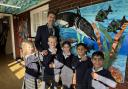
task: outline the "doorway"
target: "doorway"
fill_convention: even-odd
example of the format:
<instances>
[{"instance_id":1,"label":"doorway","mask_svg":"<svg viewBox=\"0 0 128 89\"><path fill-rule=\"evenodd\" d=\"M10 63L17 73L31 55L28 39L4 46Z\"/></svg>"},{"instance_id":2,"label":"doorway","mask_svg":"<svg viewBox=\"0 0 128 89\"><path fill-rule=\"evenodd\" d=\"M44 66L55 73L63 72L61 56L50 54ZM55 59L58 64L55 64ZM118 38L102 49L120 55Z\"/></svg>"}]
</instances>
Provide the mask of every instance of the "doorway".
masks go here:
<instances>
[{"instance_id":1,"label":"doorway","mask_svg":"<svg viewBox=\"0 0 128 89\"><path fill-rule=\"evenodd\" d=\"M9 54L12 54L13 55L13 59L15 59L15 47L14 38L13 23L13 19L12 15L8 14L6 14L0 13L0 55L5 55L5 56Z\"/></svg>"},{"instance_id":2,"label":"doorway","mask_svg":"<svg viewBox=\"0 0 128 89\"><path fill-rule=\"evenodd\" d=\"M7 44L8 42L7 41L11 40L10 37L8 37L11 33L9 33L10 31L9 29L11 28L9 26L10 26L10 23L9 23L9 16L4 16L0 18L0 54L7 54L6 51L7 48L5 47L10 46L11 44L9 45L9 44ZM11 49L12 47L7 47L10 48L10 50L9 50L11 52L12 50ZM7 44L7 45L6 45ZM8 51L8 50L7 50Z\"/></svg>"}]
</instances>

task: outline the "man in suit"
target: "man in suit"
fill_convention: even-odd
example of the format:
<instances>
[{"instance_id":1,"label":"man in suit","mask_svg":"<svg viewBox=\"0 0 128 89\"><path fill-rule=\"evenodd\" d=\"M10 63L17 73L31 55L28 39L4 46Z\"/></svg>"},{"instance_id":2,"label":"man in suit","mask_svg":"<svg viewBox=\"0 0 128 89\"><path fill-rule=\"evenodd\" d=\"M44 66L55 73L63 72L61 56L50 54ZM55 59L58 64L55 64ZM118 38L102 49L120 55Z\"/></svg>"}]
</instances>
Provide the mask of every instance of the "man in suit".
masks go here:
<instances>
[{"instance_id":1,"label":"man in suit","mask_svg":"<svg viewBox=\"0 0 128 89\"><path fill-rule=\"evenodd\" d=\"M47 21L48 21L46 25L39 26L37 30L37 33L35 39L35 45L38 51L41 52L42 55L47 55L48 43L48 37L51 35L53 35L57 37L57 39L58 43L57 48L60 49L59 40L59 30L54 26L55 18L55 16L56 18L55 13L51 12L49 12L47 17Z\"/></svg>"}]
</instances>

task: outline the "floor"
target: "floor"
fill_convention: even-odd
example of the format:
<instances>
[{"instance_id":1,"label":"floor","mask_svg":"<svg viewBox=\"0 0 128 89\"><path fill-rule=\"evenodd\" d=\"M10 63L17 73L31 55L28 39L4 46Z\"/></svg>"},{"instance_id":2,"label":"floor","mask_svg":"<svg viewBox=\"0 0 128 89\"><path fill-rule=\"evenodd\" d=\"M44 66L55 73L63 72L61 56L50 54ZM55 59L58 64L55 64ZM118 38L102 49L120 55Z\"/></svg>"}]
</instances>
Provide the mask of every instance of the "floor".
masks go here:
<instances>
[{"instance_id":1,"label":"floor","mask_svg":"<svg viewBox=\"0 0 128 89\"><path fill-rule=\"evenodd\" d=\"M11 55L5 55L7 56L3 55L0 55L0 72L1 70L0 75L0 87L3 89L21 89L23 78L24 74L24 70L23 65L20 64L23 64L23 61L16 62L12 57ZM128 89L128 82L124 81L126 82L123 84L118 84L118 87L115 89ZM128 71L127 73L126 80L128 80ZM128 70L128 65L127 67L127 72Z\"/></svg>"},{"instance_id":2,"label":"floor","mask_svg":"<svg viewBox=\"0 0 128 89\"><path fill-rule=\"evenodd\" d=\"M7 55L5 58L5 55L0 55L0 72L1 70L0 75L0 88L5 89L21 89L23 78L24 74L23 76L24 73L24 69L23 66L18 63L13 59L11 55Z\"/></svg>"}]
</instances>

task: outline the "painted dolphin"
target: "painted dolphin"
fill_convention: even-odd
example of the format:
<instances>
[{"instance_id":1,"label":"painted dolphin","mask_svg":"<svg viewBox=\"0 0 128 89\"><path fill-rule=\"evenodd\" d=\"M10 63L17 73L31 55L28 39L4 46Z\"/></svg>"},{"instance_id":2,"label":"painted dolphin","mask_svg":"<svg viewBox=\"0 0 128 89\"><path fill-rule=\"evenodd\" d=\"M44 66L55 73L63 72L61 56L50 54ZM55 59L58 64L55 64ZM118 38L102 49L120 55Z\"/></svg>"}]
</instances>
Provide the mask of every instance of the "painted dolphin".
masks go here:
<instances>
[{"instance_id":1,"label":"painted dolphin","mask_svg":"<svg viewBox=\"0 0 128 89\"><path fill-rule=\"evenodd\" d=\"M77 9L77 13L71 12L65 12L57 14L56 23L57 26L65 28L71 27L74 28L75 31L87 37L88 38L89 38L96 41L97 39L94 33L94 31L90 23L84 18L80 15L80 13L79 9Z\"/></svg>"}]
</instances>

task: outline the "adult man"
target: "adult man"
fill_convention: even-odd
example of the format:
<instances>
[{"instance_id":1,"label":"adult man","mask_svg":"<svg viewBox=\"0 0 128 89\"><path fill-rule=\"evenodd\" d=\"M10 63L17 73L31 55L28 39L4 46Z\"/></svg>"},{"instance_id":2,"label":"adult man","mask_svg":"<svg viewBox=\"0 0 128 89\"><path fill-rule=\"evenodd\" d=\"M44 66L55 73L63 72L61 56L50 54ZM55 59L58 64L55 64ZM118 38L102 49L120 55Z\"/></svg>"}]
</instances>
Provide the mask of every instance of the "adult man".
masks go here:
<instances>
[{"instance_id":1,"label":"adult man","mask_svg":"<svg viewBox=\"0 0 128 89\"><path fill-rule=\"evenodd\" d=\"M48 43L48 37L51 35L53 35L57 37L57 40L59 44L59 30L54 26L55 18L55 16L56 18L55 13L51 12L49 12L47 17L47 21L48 21L46 25L39 26L37 30L37 33L35 39L35 45L38 51L39 51L43 54L41 55L47 55ZM60 49L60 46L58 43L57 47L58 48Z\"/></svg>"}]
</instances>

